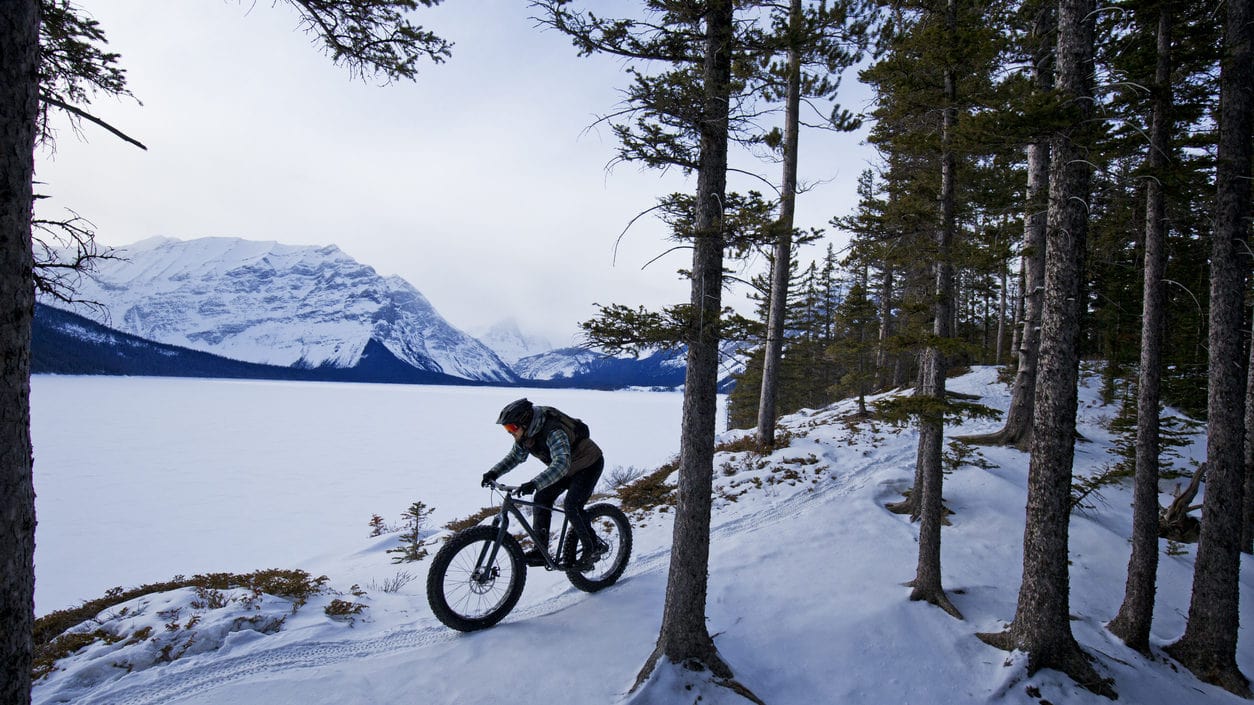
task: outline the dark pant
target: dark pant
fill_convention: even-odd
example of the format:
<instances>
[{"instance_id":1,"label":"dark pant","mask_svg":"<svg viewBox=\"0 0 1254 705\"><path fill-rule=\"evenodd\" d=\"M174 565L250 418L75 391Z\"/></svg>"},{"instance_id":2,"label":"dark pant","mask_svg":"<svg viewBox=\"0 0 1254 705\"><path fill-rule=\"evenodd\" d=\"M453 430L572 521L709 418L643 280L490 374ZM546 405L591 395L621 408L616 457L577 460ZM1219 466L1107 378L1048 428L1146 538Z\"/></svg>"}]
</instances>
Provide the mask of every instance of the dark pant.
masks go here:
<instances>
[{"instance_id":1,"label":"dark pant","mask_svg":"<svg viewBox=\"0 0 1254 705\"><path fill-rule=\"evenodd\" d=\"M535 501L542 506L533 507L533 523L538 535L547 542L551 521L551 509L560 493L566 492L563 504L563 508L576 534L587 547L594 543L592 529L583 507L595 489L604 468L604 459L600 458L591 466L561 479L557 482L536 492Z\"/></svg>"}]
</instances>

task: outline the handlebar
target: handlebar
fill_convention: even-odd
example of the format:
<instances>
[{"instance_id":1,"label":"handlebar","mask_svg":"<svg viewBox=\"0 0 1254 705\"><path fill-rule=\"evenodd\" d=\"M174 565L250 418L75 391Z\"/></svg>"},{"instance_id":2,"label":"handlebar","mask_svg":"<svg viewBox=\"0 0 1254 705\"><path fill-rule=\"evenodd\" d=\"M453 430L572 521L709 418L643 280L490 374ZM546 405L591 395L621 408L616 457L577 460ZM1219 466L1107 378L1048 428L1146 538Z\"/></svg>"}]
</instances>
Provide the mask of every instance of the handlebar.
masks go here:
<instances>
[{"instance_id":1,"label":"handlebar","mask_svg":"<svg viewBox=\"0 0 1254 705\"><path fill-rule=\"evenodd\" d=\"M490 481L487 486L491 489L505 492L509 494L515 493L519 488L520 486L509 485L495 481Z\"/></svg>"}]
</instances>

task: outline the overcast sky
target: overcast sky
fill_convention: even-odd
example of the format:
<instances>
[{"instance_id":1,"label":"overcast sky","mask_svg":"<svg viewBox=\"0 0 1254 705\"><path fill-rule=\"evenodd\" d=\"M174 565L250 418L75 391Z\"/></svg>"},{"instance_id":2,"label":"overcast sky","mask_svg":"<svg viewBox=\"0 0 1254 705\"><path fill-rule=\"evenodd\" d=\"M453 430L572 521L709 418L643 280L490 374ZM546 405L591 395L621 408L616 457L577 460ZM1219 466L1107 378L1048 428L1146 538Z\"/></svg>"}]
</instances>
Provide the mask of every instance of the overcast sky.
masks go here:
<instances>
[{"instance_id":1,"label":"overcast sky","mask_svg":"<svg viewBox=\"0 0 1254 705\"><path fill-rule=\"evenodd\" d=\"M664 175L625 164L605 170L615 152L615 140L606 127L589 129L598 116L615 110L626 79L621 62L607 57L580 58L564 35L536 28L525 0L454 0L416 15L419 22L455 43L449 63L423 66L416 82L387 85L352 79L300 31L294 9L265 0L78 0L101 24L127 72L136 101L101 98L93 112L147 145L144 152L87 124L81 138L68 129L59 131L55 152L36 155L42 216L56 216L70 207L95 224L100 242L116 247L156 235L175 237L232 236L291 244L334 245L385 275L399 274L417 287L454 326L473 332L508 317L559 345L573 342L578 322L593 316L595 303L656 306L688 300L688 285L675 272L690 265L690 252L679 251L641 268L671 246L659 222L643 219L614 247L628 221L666 192L692 190L692 182L676 172ZM801 179L819 184L798 201L798 227L819 227L856 205L855 182L869 155L861 136L811 132L802 134ZM845 106L865 109L865 92L850 76ZM762 184L732 178L733 189L765 189ZM778 183L778 166L764 163L758 171ZM823 244L802 251L803 261L820 257ZM766 266L758 259L745 276Z\"/></svg>"}]
</instances>

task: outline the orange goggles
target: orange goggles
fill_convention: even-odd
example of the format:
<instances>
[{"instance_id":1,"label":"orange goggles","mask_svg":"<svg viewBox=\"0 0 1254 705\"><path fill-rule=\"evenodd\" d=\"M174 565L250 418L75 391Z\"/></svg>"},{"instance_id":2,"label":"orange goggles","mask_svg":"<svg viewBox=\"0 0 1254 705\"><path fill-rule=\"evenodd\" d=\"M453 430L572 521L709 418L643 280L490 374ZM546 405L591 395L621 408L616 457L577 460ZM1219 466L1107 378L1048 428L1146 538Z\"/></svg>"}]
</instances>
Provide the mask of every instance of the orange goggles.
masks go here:
<instances>
[{"instance_id":1,"label":"orange goggles","mask_svg":"<svg viewBox=\"0 0 1254 705\"><path fill-rule=\"evenodd\" d=\"M503 425L505 429L508 433L512 434L516 433L521 430L521 426L511 423L507 423Z\"/></svg>"}]
</instances>

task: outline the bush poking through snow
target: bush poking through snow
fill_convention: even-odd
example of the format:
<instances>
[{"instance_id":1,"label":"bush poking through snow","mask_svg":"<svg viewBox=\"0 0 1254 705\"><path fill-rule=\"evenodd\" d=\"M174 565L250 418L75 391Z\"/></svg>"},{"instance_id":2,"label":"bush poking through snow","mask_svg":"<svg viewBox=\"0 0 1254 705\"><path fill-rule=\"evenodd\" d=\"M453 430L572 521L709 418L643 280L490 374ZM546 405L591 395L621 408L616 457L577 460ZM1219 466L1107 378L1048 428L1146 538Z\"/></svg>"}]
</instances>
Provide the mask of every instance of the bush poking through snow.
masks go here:
<instances>
[{"instance_id":1,"label":"bush poking through snow","mask_svg":"<svg viewBox=\"0 0 1254 705\"><path fill-rule=\"evenodd\" d=\"M60 660L85 650L99 652L124 671L142 670L161 663L168 663L190 653L199 653L219 648L230 635L245 630L269 635L281 629L287 617L317 595L326 592L327 576L312 577L303 570L269 569L246 574L211 573L128 589L114 588L104 596L75 608L55 612L35 621L35 657L31 675L37 680L56 672Z\"/></svg>"},{"instance_id":2,"label":"bush poking through snow","mask_svg":"<svg viewBox=\"0 0 1254 705\"><path fill-rule=\"evenodd\" d=\"M336 598L332 600L324 609L325 614L332 619L352 621L354 616L360 615L368 605L362 603L349 601Z\"/></svg>"},{"instance_id":3,"label":"bush poking through snow","mask_svg":"<svg viewBox=\"0 0 1254 705\"><path fill-rule=\"evenodd\" d=\"M617 465L609 471L603 483L611 490L616 490L635 481L644 474L644 470L633 466L625 466Z\"/></svg>"},{"instance_id":4,"label":"bush poking through snow","mask_svg":"<svg viewBox=\"0 0 1254 705\"><path fill-rule=\"evenodd\" d=\"M324 591L328 576L313 578L305 570L269 569L246 574L213 573L196 575L189 578L180 575L167 582L146 584L136 588L125 589L118 587L108 590L104 596L84 603L78 607L55 611L36 620L33 633L33 641L36 648L49 643L60 634L94 617L105 610L146 595L189 587L205 589L224 590L239 587L248 588L257 594L264 593L293 600L293 611L304 605L311 597Z\"/></svg>"},{"instance_id":5,"label":"bush poking through snow","mask_svg":"<svg viewBox=\"0 0 1254 705\"><path fill-rule=\"evenodd\" d=\"M676 485L666 483L666 479L678 469L678 460L662 466L656 471L638 478L635 482L618 488L617 493L623 512L631 512L672 505L676 502Z\"/></svg>"},{"instance_id":6,"label":"bush poking through snow","mask_svg":"<svg viewBox=\"0 0 1254 705\"><path fill-rule=\"evenodd\" d=\"M385 534L397 532L399 530L387 524L381 515L377 514L373 514L371 520L367 523L371 530L370 537L377 537Z\"/></svg>"},{"instance_id":7,"label":"bush poking through snow","mask_svg":"<svg viewBox=\"0 0 1254 705\"><path fill-rule=\"evenodd\" d=\"M403 588L418 577L408 571L401 570L391 577L386 579L381 582L373 582L369 585L370 589L386 593L397 593Z\"/></svg>"},{"instance_id":8,"label":"bush poking through snow","mask_svg":"<svg viewBox=\"0 0 1254 705\"><path fill-rule=\"evenodd\" d=\"M388 550L388 553L396 554L392 559L393 563L411 562L420 560L428 555L424 535L430 516L434 512L434 507L427 507L424 502L419 501L413 503L402 516L402 526L399 546Z\"/></svg>"},{"instance_id":9,"label":"bush poking through snow","mask_svg":"<svg viewBox=\"0 0 1254 705\"><path fill-rule=\"evenodd\" d=\"M449 531L451 535L479 524L489 517L496 515L499 511L499 507L493 506L482 508L476 512L464 518L452 520L445 524L443 528Z\"/></svg>"}]
</instances>

